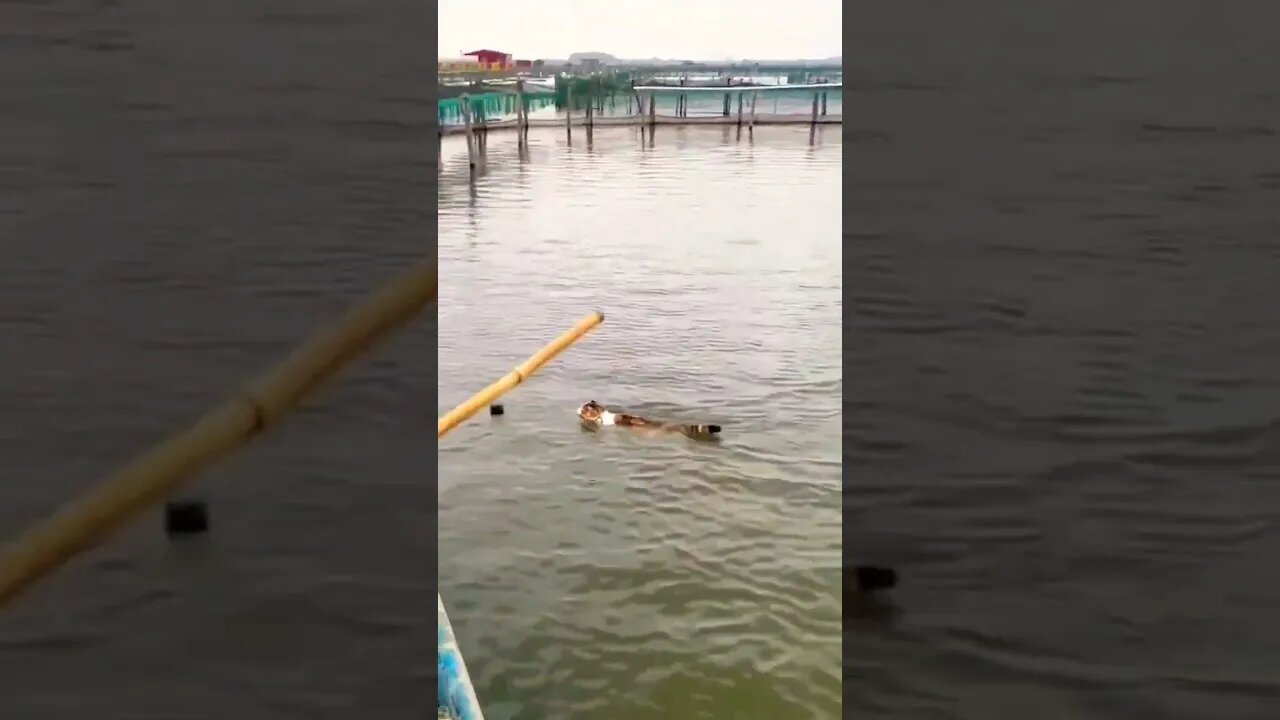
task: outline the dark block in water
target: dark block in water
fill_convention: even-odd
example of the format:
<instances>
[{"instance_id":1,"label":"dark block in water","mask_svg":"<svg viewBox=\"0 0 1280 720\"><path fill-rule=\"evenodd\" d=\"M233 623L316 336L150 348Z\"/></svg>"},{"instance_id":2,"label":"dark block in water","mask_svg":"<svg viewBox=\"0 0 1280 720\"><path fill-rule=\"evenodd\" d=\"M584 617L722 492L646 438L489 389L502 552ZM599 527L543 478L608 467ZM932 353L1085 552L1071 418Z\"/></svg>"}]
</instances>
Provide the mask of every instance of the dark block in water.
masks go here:
<instances>
[{"instance_id":1,"label":"dark block in water","mask_svg":"<svg viewBox=\"0 0 1280 720\"><path fill-rule=\"evenodd\" d=\"M489 412L491 416L500 416L504 414L505 410L503 404L493 404L489 406Z\"/></svg>"},{"instance_id":2,"label":"dark block in water","mask_svg":"<svg viewBox=\"0 0 1280 720\"><path fill-rule=\"evenodd\" d=\"M167 535L197 534L207 532L209 525L207 506L203 501L174 501L166 504L165 515L165 527Z\"/></svg>"},{"instance_id":3,"label":"dark block in water","mask_svg":"<svg viewBox=\"0 0 1280 720\"><path fill-rule=\"evenodd\" d=\"M891 589L897 585L897 573L891 568L872 566L857 566L854 570L854 574L857 590L861 592L870 592L885 589Z\"/></svg>"}]
</instances>

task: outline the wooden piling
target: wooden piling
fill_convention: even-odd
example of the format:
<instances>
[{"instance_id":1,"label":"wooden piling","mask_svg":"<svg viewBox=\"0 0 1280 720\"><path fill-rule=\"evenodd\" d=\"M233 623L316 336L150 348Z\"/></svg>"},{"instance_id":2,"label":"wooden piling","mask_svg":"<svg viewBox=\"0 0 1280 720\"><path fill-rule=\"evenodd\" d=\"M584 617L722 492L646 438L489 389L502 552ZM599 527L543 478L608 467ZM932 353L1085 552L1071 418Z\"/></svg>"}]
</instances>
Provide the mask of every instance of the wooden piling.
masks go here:
<instances>
[{"instance_id":1,"label":"wooden piling","mask_svg":"<svg viewBox=\"0 0 1280 720\"><path fill-rule=\"evenodd\" d=\"M739 92L737 99L737 127L741 129L743 122L744 98L742 92Z\"/></svg>"},{"instance_id":2,"label":"wooden piling","mask_svg":"<svg viewBox=\"0 0 1280 720\"><path fill-rule=\"evenodd\" d=\"M756 108L759 92L758 90L753 93L750 105L750 121L749 128L753 131L756 118Z\"/></svg>"},{"instance_id":3,"label":"wooden piling","mask_svg":"<svg viewBox=\"0 0 1280 720\"><path fill-rule=\"evenodd\" d=\"M828 93L824 91L821 96L821 115L826 116L828 113Z\"/></svg>"},{"instance_id":4,"label":"wooden piling","mask_svg":"<svg viewBox=\"0 0 1280 720\"><path fill-rule=\"evenodd\" d=\"M819 105L819 97L820 93L815 92L813 100L811 121L809 139L809 144L814 146L816 137L817 124Z\"/></svg>"},{"instance_id":5,"label":"wooden piling","mask_svg":"<svg viewBox=\"0 0 1280 720\"><path fill-rule=\"evenodd\" d=\"M651 128L656 127L656 92L650 92L649 97L649 124Z\"/></svg>"},{"instance_id":6,"label":"wooden piling","mask_svg":"<svg viewBox=\"0 0 1280 720\"><path fill-rule=\"evenodd\" d=\"M524 86L524 79L518 79L516 83L516 108L517 122L518 144L523 145L526 139L528 127L527 110L525 105Z\"/></svg>"},{"instance_id":7,"label":"wooden piling","mask_svg":"<svg viewBox=\"0 0 1280 720\"><path fill-rule=\"evenodd\" d=\"M470 171L473 179L477 168L477 153L476 140L472 121L470 95L464 94L459 99L460 108L464 125L468 155Z\"/></svg>"},{"instance_id":8,"label":"wooden piling","mask_svg":"<svg viewBox=\"0 0 1280 720\"><path fill-rule=\"evenodd\" d=\"M571 80L566 86L566 100L565 104L566 112L566 136L571 141L572 134L571 130L572 102L573 94Z\"/></svg>"},{"instance_id":9,"label":"wooden piling","mask_svg":"<svg viewBox=\"0 0 1280 720\"><path fill-rule=\"evenodd\" d=\"M642 98L639 93L635 88L635 82L631 81L631 96L634 96L637 119L637 125L643 125L644 110L644 106ZM630 96L628 101L630 105ZM630 115L630 109L628 111Z\"/></svg>"},{"instance_id":10,"label":"wooden piling","mask_svg":"<svg viewBox=\"0 0 1280 720\"><path fill-rule=\"evenodd\" d=\"M723 100L723 109L722 116L727 117L730 115L731 103L731 95L730 91L726 91ZM726 87L731 86L731 78L726 78Z\"/></svg>"}]
</instances>

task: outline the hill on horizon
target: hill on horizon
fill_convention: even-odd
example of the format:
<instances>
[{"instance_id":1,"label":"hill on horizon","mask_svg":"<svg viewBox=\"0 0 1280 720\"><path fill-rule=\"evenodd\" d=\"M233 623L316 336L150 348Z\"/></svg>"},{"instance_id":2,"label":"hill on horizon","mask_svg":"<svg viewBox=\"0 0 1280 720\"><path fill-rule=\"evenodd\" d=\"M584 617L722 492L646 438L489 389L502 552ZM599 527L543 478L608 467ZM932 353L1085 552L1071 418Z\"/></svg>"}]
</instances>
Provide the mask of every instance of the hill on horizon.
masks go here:
<instances>
[{"instance_id":1,"label":"hill on horizon","mask_svg":"<svg viewBox=\"0 0 1280 720\"><path fill-rule=\"evenodd\" d=\"M603 65L633 65L637 66L654 65L677 65L687 62L698 64L722 64L731 63L743 65L756 64L766 64L774 66L842 66L842 56L834 56L817 59L768 59L764 58L728 59L702 59L694 60L656 57L620 59L610 54L601 52L575 52L566 60L547 58L543 60L548 64L580 64L587 60L597 60Z\"/></svg>"}]
</instances>

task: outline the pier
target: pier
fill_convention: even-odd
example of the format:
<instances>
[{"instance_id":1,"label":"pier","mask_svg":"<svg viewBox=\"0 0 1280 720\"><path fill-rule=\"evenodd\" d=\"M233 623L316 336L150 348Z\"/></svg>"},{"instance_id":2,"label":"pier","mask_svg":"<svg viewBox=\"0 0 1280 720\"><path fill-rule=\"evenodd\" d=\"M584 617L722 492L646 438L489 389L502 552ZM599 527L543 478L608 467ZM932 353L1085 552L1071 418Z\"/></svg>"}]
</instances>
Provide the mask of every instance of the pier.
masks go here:
<instances>
[{"instance_id":1,"label":"pier","mask_svg":"<svg viewBox=\"0 0 1280 720\"><path fill-rule=\"evenodd\" d=\"M706 65L686 64L672 67L616 68L583 74L555 73L548 75L456 79L440 86L439 116L440 134L459 134L562 125L567 128L617 125L700 124L742 125L803 124L838 124L842 122L843 83L841 69L795 66L763 67L759 65ZM542 117L530 116L553 104L558 112Z\"/></svg>"},{"instance_id":2,"label":"pier","mask_svg":"<svg viewBox=\"0 0 1280 720\"><path fill-rule=\"evenodd\" d=\"M833 100L842 107L843 82L824 79L812 83L792 84L763 84L731 77L699 80L685 76L674 81L654 79L641 84L618 75L599 75L583 78L558 76L552 98L563 115L530 118L531 111L554 103L543 86L536 89L526 87L527 79L516 79L510 99L495 100L488 94L463 93L455 99L441 100L438 144L447 135L465 135L473 178L479 166L490 131L516 130L522 149L530 128L563 127L571 142L575 127L584 129L589 143L595 127L636 127L655 132L658 125L699 125L732 126L753 134L755 126L778 125L809 125L811 145L814 141L818 125L842 125L842 112L829 112ZM761 98L772 98L773 112L761 111ZM691 99L704 98L699 109L692 109ZM789 101L788 105L780 106L779 99ZM439 170L444 171L441 157Z\"/></svg>"}]
</instances>

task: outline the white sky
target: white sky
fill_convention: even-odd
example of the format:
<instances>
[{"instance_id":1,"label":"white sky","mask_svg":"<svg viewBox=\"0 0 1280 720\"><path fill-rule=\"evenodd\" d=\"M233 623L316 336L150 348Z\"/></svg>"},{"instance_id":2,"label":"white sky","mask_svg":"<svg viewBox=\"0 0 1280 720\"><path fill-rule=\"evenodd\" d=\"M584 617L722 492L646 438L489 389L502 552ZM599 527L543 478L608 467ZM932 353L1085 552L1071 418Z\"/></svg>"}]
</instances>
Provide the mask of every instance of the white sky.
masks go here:
<instances>
[{"instance_id":1,"label":"white sky","mask_svg":"<svg viewBox=\"0 0 1280 720\"><path fill-rule=\"evenodd\" d=\"M645 0L508 0L504 2L477 0L438 0L438 53L444 58L484 47L514 54L518 59L565 58L573 52L605 52L624 59L656 57L693 60L752 59L814 59L841 55L841 0Z\"/></svg>"}]
</instances>

